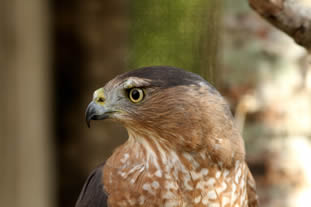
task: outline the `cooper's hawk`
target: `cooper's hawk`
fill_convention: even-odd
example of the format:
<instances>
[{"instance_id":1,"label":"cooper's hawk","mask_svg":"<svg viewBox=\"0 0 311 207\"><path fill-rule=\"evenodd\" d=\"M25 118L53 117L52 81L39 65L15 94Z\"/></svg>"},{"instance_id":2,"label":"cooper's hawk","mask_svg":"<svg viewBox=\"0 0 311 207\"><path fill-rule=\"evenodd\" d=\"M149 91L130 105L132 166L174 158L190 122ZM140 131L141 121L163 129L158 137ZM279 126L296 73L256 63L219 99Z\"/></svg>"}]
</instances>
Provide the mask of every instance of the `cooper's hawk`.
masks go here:
<instances>
[{"instance_id":1,"label":"cooper's hawk","mask_svg":"<svg viewBox=\"0 0 311 207\"><path fill-rule=\"evenodd\" d=\"M129 137L125 143L116 149L106 163L95 170L89 177L83 189L75 207L97 207L108 206L112 207L145 206L191 207L195 206L226 207L253 207L258 206L254 180L244 159L245 154L243 141L239 132L234 125L232 116L228 106L216 89L198 75L179 69L171 67L148 67L125 73L118 76L109 82L102 88L94 92L93 100L89 105L86 112L87 124L92 120L96 120L109 118L118 121L126 127Z\"/></svg>"}]
</instances>

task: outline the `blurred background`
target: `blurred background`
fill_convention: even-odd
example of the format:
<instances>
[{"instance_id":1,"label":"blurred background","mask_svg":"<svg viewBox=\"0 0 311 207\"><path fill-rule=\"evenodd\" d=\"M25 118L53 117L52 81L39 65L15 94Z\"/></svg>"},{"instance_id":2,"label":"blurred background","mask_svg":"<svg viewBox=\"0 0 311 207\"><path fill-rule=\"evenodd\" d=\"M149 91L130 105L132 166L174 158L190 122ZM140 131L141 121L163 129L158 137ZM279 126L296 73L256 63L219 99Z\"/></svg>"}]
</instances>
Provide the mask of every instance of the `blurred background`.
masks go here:
<instances>
[{"instance_id":1,"label":"blurred background","mask_svg":"<svg viewBox=\"0 0 311 207\"><path fill-rule=\"evenodd\" d=\"M142 66L159 65L170 65L183 68L200 74L215 85L228 101L245 140L247 152L247 160L256 180L262 207L294 207L311 206L311 78L308 72L310 61L305 50L294 43L290 38L267 23L250 9L246 0L208 0L174 0L170 1L162 0L137 1L119 0L27 0L2 0L0 8L0 193L0 206L13 207L73 207L88 173L111 154L114 148L125 141L128 135L122 127L108 121L92 123L92 128L88 130L84 118L84 112L94 90L102 86L116 75Z\"/></svg>"}]
</instances>

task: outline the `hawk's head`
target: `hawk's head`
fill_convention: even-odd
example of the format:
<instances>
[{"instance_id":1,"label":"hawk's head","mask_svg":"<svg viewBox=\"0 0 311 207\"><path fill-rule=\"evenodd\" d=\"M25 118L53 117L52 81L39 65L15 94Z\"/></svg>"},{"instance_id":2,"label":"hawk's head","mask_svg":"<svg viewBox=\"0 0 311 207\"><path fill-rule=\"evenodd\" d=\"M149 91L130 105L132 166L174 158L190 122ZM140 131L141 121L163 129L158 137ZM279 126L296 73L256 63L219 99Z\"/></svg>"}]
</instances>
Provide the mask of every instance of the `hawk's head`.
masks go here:
<instances>
[{"instance_id":1,"label":"hawk's head","mask_svg":"<svg viewBox=\"0 0 311 207\"><path fill-rule=\"evenodd\" d=\"M244 148L238 131L234 126L231 114L227 104L215 88L198 75L177 68L160 66L158 67L148 67L125 73L118 76L109 82L103 87L94 92L93 100L89 105L86 112L86 120L89 125L91 120L96 120L109 118L121 122L127 129L131 137L153 137L171 148L181 151L196 151L204 148L209 150L215 158L224 162L231 163L233 158L242 158L244 155Z\"/></svg>"}]
</instances>

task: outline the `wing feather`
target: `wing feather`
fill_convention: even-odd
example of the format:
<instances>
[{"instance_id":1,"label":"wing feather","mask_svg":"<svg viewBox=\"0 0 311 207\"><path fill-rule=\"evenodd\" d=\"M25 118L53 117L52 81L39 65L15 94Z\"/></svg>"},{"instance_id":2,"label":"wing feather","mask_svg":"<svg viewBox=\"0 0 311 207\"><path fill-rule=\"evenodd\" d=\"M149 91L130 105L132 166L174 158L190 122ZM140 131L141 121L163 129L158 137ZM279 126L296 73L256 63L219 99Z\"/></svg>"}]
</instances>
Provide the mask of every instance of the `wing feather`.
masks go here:
<instances>
[{"instance_id":1,"label":"wing feather","mask_svg":"<svg viewBox=\"0 0 311 207\"><path fill-rule=\"evenodd\" d=\"M75 207L106 207L108 206L107 201L108 197L104 190L104 186L102 182L102 178L103 168L105 164L104 162L103 164L98 167L92 171L92 172L87 179L84 185L77 201Z\"/></svg>"}]
</instances>

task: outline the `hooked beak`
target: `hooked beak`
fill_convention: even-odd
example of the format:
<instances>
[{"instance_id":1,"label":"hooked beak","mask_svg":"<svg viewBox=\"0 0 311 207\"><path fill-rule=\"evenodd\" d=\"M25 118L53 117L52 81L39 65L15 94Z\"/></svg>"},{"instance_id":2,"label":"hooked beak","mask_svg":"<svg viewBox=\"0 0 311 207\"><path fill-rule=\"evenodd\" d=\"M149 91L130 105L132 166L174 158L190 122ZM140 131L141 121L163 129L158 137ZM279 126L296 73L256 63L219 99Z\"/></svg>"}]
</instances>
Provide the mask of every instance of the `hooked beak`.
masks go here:
<instances>
[{"instance_id":1,"label":"hooked beak","mask_svg":"<svg viewBox=\"0 0 311 207\"><path fill-rule=\"evenodd\" d=\"M98 104L93 101L88 105L88 106L86 110L86 115L85 113L86 118L86 122L88 127L90 128L90 124L91 120L102 120L108 118L112 111L108 109L104 106Z\"/></svg>"}]
</instances>

